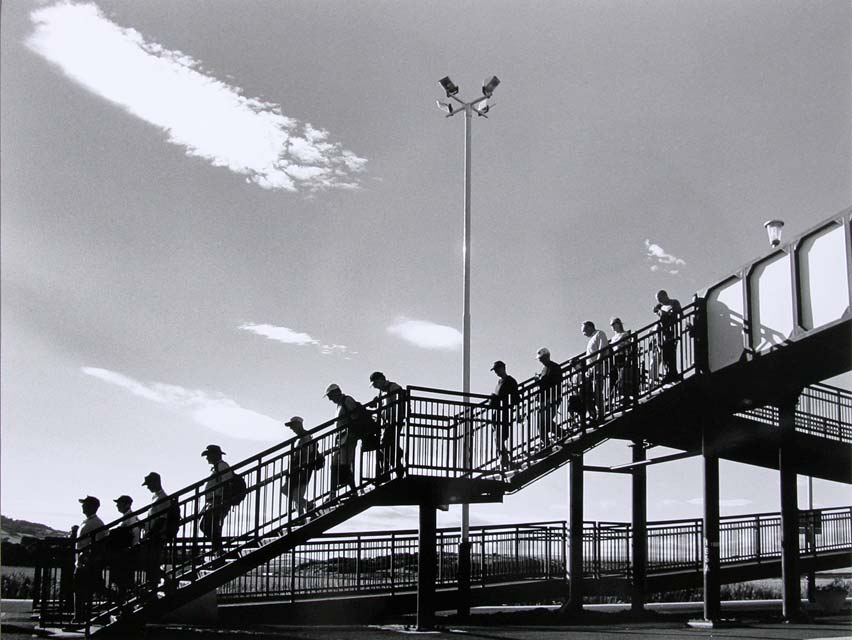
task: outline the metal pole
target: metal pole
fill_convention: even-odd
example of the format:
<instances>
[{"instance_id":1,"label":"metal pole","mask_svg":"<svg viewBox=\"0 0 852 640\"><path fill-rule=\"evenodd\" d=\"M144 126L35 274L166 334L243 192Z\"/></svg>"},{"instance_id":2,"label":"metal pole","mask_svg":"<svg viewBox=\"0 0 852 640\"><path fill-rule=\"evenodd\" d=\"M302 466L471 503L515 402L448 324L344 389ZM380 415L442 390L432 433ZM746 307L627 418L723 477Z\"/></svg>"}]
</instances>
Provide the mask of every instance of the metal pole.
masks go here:
<instances>
[{"instance_id":1,"label":"metal pole","mask_svg":"<svg viewBox=\"0 0 852 640\"><path fill-rule=\"evenodd\" d=\"M781 517L781 542L782 552L781 556L783 591L783 616L786 621L797 620L800 613L800 602L801 594L799 564L799 516L797 496L797 471L796 466L799 453L795 451L790 441L795 429L795 409L797 397L779 404L779 422L781 442L778 452Z\"/></svg>"},{"instance_id":2,"label":"metal pole","mask_svg":"<svg viewBox=\"0 0 852 640\"><path fill-rule=\"evenodd\" d=\"M418 563L417 611L416 615L417 631L423 631L433 630L435 622L436 553L436 507L431 504L420 504L419 508Z\"/></svg>"},{"instance_id":3,"label":"metal pole","mask_svg":"<svg viewBox=\"0 0 852 640\"><path fill-rule=\"evenodd\" d=\"M809 515L807 523L807 536L806 543L811 554L815 557L815 518L813 508L813 476L808 476L808 503ZM816 574L812 564L810 569L807 573L807 598L809 602L815 602L816 597L815 592L816 584L815 586ZM811 562L814 561L812 556Z\"/></svg>"},{"instance_id":4,"label":"metal pole","mask_svg":"<svg viewBox=\"0 0 852 640\"><path fill-rule=\"evenodd\" d=\"M470 252L471 230L470 200L471 186L471 122L473 109L470 104L465 104L464 189L463 275L463 391L465 395L465 401L469 401L470 385ZM469 537L469 503L462 503L461 543L458 553L468 556L459 562L463 567L469 567L470 542ZM469 570L460 572L458 615L465 617L470 613L469 589ZM470 465L470 436L467 432L470 428L470 421L465 421L464 445L466 466Z\"/></svg>"},{"instance_id":5,"label":"metal pole","mask_svg":"<svg viewBox=\"0 0 852 640\"><path fill-rule=\"evenodd\" d=\"M647 469L643 466L633 467L631 484L632 496L632 564L631 607L632 613L642 613L644 609L647 556ZM646 457L646 449L642 440L636 440L632 446L632 461L636 463L644 461Z\"/></svg>"}]
</instances>

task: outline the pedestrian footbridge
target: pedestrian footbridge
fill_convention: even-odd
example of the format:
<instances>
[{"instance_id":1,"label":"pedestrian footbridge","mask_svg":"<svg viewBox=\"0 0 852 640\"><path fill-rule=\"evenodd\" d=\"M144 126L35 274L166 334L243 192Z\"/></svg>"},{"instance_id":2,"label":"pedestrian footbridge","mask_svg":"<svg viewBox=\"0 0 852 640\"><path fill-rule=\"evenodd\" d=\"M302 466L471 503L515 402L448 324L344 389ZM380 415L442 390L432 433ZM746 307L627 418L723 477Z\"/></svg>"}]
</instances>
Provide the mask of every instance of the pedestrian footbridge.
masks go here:
<instances>
[{"instance_id":1,"label":"pedestrian footbridge","mask_svg":"<svg viewBox=\"0 0 852 640\"><path fill-rule=\"evenodd\" d=\"M418 532L414 530L324 534L227 583L218 589L219 619L226 624L248 619L259 622L286 621L304 623L334 620L373 621L387 615L416 611ZM470 529L471 551L470 583L472 604L481 605L558 600L567 596L570 579L567 563L569 524L565 521L474 527ZM731 583L780 575L780 513L760 513L724 517L720 521L720 556L722 583ZM700 518L647 523L647 588L650 593L701 586L703 523ZM583 578L586 593L629 598L632 569L631 554L633 530L629 522L583 522ZM799 535L801 563L806 569L823 570L852 566L852 506L801 512ZM454 609L458 598L460 529L456 528L437 529L436 607Z\"/></svg>"},{"instance_id":2,"label":"pedestrian footbridge","mask_svg":"<svg viewBox=\"0 0 852 640\"><path fill-rule=\"evenodd\" d=\"M358 449L354 490L336 490L340 427L332 420L309 431L326 462L308 480L309 510L299 515L282 491L287 473L305 452L293 438L231 466L247 482L248 494L225 518L223 550L214 553L201 532L205 480L188 486L169 496L180 508L180 529L164 550L165 582L149 589L138 585L125 602L117 603L96 590L87 603L86 629L91 633L122 632L156 620L173 610L217 589L229 604L264 598L256 584L270 593L286 586L256 580L271 563L285 563L312 546L337 544L323 533L371 507L381 505L418 505L417 570L383 577L391 593L411 588L416 575L418 623L428 628L436 605L435 589L450 580L452 564L437 543L456 545L455 575L460 581L460 601L472 596L478 575L490 576L495 565L477 559L476 539L459 542L457 534L437 533L435 510L439 505L498 501L570 462L571 522L583 523L583 483L586 472L628 473L632 478L633 518L630 524L593 525L590 539L586 527L540 526L541 536L561 535L563 554L541 564L570 579L569 603L579 612L584 592L609 580L629 585L631 600L640 606L663 568L688 580L704 579L706 618L718 617L718 588L725 576L782 565L785 582L785 613L797 606L799 572L833 552L807 546L801 537L795 482L797 473L849 483L852 454L852 394L822 382L851 368L852 345L850 209L833 217L699 293L672 326L653 323L633 333L628 341L590 356L580 355L562 364L561 385L544 393L532 378L521 383L519 403L493 408L488 396L410 386L397 402L402 421L388 426L403 452L403 464L389 473L378 465L377 452ZM778 470L782 509L771 525L757 516L743 542L741 568L724 536L726 519L719 519L718 480L719 458ZM704 516L699 525L646 522L646 466L688 456L700 456L704 467ZM60 543L53 543L40 570L37 604L44 625L66 622L71 614L67 593L72 566ZM584 454L607 439L631 443L632 463L614 468L584 466ZM659 563L654 540L673 539L673 527L684 529L669 566ZM104 561L104 578L108 580L108 542L95 532L82 542ZM674 348L678 371L662 375L663 350ZM290 570L290 599L299 600L307 583ZM653 457L654 447L676 448L678 454ZM353 574L359 589L371 583L360 569ZM496 435L499 426L506 431L506 453ZM849 523L847 510L844 549L847 565ZM144 508L134 513L142 520L149 516ZM598 548L595 534L608 541ZM509 572L517 578L520 563Z\"/></svg>"}]
</instances>

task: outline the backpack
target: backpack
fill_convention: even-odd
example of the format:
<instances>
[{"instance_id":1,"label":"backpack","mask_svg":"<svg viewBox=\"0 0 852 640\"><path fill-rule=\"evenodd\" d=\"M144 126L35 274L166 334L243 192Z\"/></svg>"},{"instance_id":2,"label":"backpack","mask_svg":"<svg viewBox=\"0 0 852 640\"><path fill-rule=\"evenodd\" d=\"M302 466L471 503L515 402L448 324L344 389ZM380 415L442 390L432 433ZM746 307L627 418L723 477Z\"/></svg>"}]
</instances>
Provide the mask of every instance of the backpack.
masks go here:
<instances>
[{"instance_id":1,"label":"backpack","mask_svg":"<svg viewBox=\"0 0 852 640\"><path fill-rule=\"evenodd\" d=\"M165 535L167 539L172 539L176 537L180 528L181 514L180 507L176 499L172 499L169 504L165 520Z\"/></svg>"},{"instance_id":2,"label":"backpack","mask_svg":"<svg viewBox=\"0 0 852 640\"><path fill-rule=\"evenodd\" d=\"M244 479L241 475L232 472L231 478L225 484L223 488L223 500L224 506L229 508L238 506L243 500L247 493L247 485Z\"/></svg>"}]
</instances>

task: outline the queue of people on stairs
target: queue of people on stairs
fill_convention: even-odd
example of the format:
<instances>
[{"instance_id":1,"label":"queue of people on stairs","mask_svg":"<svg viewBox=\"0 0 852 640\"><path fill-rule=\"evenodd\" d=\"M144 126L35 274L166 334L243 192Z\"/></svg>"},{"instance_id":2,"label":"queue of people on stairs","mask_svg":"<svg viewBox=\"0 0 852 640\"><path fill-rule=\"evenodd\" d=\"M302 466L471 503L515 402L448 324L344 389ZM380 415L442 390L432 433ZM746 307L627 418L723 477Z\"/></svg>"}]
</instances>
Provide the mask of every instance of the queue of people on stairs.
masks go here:
<instances>
[{"instance_id":1,"label":"queue of people on stairs","mask_svg":"<svg viewBox=\"0 0 852 640\"><path fill-rule=\"evenodd\" d=\"M315 473L329 465L333 498L358 492L355 474L358 443L362 452L375 452L374 484L405 473L404 453L400 445L400 434L405 423L407 406L405 388L375 370L368 379L378 395L365 405L344 393L338 384L329 384L324 395L337 408L337 425L334 445L328 461L298 415L284 423L297 437L287 468L282 473L281 491L291 512L301 518L316 508L315 501L308 498L308 490ZM179 504L164 491L160 474L152 471L145 476L142 485L152 493L152 503L143 521L131 514L133 498L124 494L113 500L123 519L109 532L97 514L101 501L92 495L79 500L85 519L71 534L75 540L75 619L86 620L84 605L96 590L107 590L118 604L126 601L134 583L134 572L142 568L149 591L174 588L165 581L162 568L166 546L176 536L182 520ZM587 342L582 367L578 357L568 363L565 373L546 346L538 349L535 356L542 367L534 376L532 429L527 438L537 432L539 449L545 449L560 438L558 414L564 400L562 386L564 372L577 392L567 397L567 409L591 423L603 416L605 387L625 402L637 397L639 380L633 336L618 317L610 318L610 338L589 319L581 324L581 331ZM203 492L204 503L197 526L217 558L212 568L221 565L223 527L229 511L245 497L245 482L229 468L220 445L210 444L201 453L211 467ZM499 379L488 403L501 469L510 467L512 426L516 419L524 420L518 381L507 373L507 363L497 359L490 368ZM671 383L680 380L677 364L678 323L682 310L679 302L660 289L652 310L660 319L658 346L662 368L661 383ZM109 563L111 586L99 584L105 564ZM92 542L107 538L106 555L98 552Z\"/></svg>"}]
</instances>

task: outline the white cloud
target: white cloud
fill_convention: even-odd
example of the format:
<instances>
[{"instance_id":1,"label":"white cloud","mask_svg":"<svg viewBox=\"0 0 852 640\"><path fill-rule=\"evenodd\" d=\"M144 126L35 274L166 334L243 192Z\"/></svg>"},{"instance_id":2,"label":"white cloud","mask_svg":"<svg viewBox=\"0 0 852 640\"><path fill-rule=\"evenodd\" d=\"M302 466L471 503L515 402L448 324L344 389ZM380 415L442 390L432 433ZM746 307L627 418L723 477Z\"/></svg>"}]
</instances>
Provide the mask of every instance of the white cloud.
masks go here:
<instances>
[{"instance_id":1,"label":"white cloud","mask_svg":"<svg viewBox=\"0 0 852 640\"><path fill-rule=\"evenodd\" d=\"M202 71L200 63L189 56L147 40L136 30L119 26L107 19L95 5L62 2L31 12L34 31L26 41L30 49L59 67L65 75L90 91L166 132L169 142L181 146L190 155L245 176L247 181L268 189L311 192L328 188L354 189L359 187L357 176L368 162L328 139L328 132L284 115L277 104L244 96L241 89L221 81Z\"/></svg>"},{"instance_id":2,"label":"white cloud","mask_svg":"<svg viewBox=\"0 0 852 640\"><path fill-rule=\"evenodd\" d=\"M429 321L408 319L403 317L398 319L387 328L388 332L412 344L425 349L456 351L461 348L463 341L463 335L456 329L449 326L437 324Z\"/></svg>"},{"instance_id":3,"label":"white cloud","mask_svg":"<svg viewBox=\"0 0 852 640\"><path fill-rule=\"evenodd\" d=\"M327 344L321 342L307 333L296 331L287 327L265 324L243 323L239 328L279 342L301 346L314 345L318 347L321 354L326 355L342 355L346 360L350 358L358 352L350 350L346 345L331 343Z\"/></svg>"},{"instance_id":4,"label":"white cloud","mask_svg":"<svg viewBox=\"0 0 852 640\"><path fill-rule=\"evenodd\" d=\"M646 258L651 264L650 269L653 273L661 270L673 275L678 274L680 270L679 267L687 265L684 260L666 252L662 247L654 243L649 239L645 239L644 243L646 251Z\"/></svg>"},{"instance_id":5,"label":"white cloud","mask_svg":"<svg viewBox=\"0 0 852 640\"><path fill-rule=\"evenodd\" d=\"M236 438L265 441L281 440L288 436L280 421L241 406L233 400L224 396L162 383L142 383L120 373L105 369L92 367L82 367L81 372L124 389L137 396L151 401L188 416L197 423L214 431Z\"/></svg>"},{"instance_id":6,"label":"white cloud","mask_svg":"<svg viewBox=\"0 0 852 640\"><path fill-rule=\"evenodd\" d=\"M307 333L298 332L286 327L267 324L261 324L243 323L239 328L268 338L273 340L287 344L305 345L312 344L319 344L319 341L315 339Z\"/></svg>"}]
</instances>

